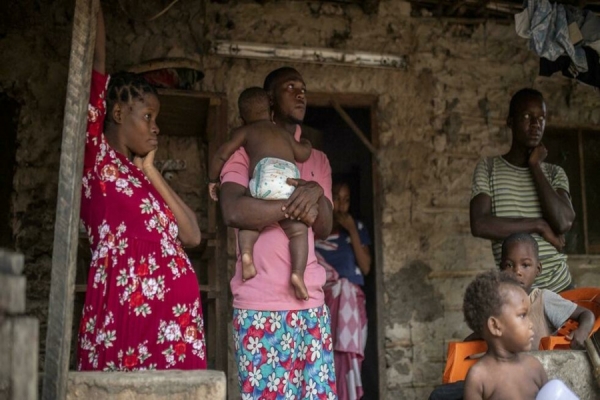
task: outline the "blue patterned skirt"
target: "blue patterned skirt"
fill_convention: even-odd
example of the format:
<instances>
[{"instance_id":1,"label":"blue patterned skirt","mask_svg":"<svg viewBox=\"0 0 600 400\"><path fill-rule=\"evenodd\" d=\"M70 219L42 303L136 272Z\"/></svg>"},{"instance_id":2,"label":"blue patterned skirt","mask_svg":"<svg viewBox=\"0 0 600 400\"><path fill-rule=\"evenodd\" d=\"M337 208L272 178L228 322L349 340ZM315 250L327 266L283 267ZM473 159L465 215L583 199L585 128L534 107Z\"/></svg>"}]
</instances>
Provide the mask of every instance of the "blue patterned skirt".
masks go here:
<instances>
[{"instance_id":1,"label":"blue patterned skirt","mask_svg":"<svg viewBox=\"0 0 600 400\"><path fill-rule=\"evenodd\" d=\"M304 310L288 311L262 311L234 309L233 318L233 335L240 388L242 399L294 400L307 399L331 400L337 399L329 312L326 306Z\"/></svg>"}]
</instances>

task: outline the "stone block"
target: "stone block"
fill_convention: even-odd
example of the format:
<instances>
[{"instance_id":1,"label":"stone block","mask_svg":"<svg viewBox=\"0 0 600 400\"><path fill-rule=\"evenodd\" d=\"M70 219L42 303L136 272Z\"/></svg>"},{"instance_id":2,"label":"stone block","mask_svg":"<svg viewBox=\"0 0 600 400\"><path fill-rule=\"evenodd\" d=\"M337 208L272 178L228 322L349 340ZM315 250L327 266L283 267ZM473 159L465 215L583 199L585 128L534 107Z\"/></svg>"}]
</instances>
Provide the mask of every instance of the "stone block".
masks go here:
<instances>
[{"instance_id":1,"label":"stone block","mask_svg":"<svg viewBox=\"0 0 600 400\"><path fill-rule=\"evenodd\" d=\"M540 360L546 371L549 380L554 378L562 380L581 400L596 400L600 399L600 388L594 378L592 371L592 366L585 351L579 351L562 350L558 351L538 351L530 353Z\"/></svg>"},{"instance_id":2,"label":"stone block","mask_svg":"<svg viewBox=\"0 0 600 400\"><path fill-rule=\"evenodd\" d=\"M0 324L0 399L8 399L10 391L10 373L11 369L10 366L11 352L10 352L12 337L12 321L4 319Z\"/></svg>"},{"instance_id":3,"label":"stone block","mask_svg":"<svg viewBox=\"0 0 600 400\"><path fill-rule=\"evenodd\" d=\"M13 399L17 400L33 400L37 399L38 389L38 360L39 324L37 319L32 317L17 317L13 319L13 344L11 349L12 355L11 365L12 373L12 380L11 384L12 388Z\"/></svg>"},{"instance_id":4,"label":"stone block","mask_svg":"<svg viewBox=\"0 0 600 400\"><path fill-rule=\"evenodd\" d=\"M10 314L21 314L25 312L26 294L26 278L23 276L16 276L7 274L0 272L0 312Z\"/></svg>"},{"instance_id":5,"label":"stone block","mask_svg":"<svg viewBox=\"0 0 600 400\"><path fill-rule=\"evenodd\" d=\"M39 339L37 319L30 317L9 317L0 323L0 394L7 395L1 399L20 400L37 400L38 386L38 345Z\"/></svg>"},{"instance_id":6,"label":"stone block","mask_svg":"<svg viewBox=\"0 0 600 400\"><path fill-rule=\"evenodd\" d=\"M152 400L198 400L202 399L221 400L226 399L226 378L224 373L220 371L202 370L185 371L179 370L170 370L166 371L114 372L69 372L67 392L67 400L109 399L114 400L133 400L137 399Z\"/></svg>"},{"instance_id":7,"label":"stone block","mask_svg":"<svg viewBox=\"0 0 600 400\"><path fill-rule=\"evenodd\" d=\"M13 275L21 275L23 271L24 265L24 254L16 253L0 248L0 272Z\"/></svg>"}]
</instances>

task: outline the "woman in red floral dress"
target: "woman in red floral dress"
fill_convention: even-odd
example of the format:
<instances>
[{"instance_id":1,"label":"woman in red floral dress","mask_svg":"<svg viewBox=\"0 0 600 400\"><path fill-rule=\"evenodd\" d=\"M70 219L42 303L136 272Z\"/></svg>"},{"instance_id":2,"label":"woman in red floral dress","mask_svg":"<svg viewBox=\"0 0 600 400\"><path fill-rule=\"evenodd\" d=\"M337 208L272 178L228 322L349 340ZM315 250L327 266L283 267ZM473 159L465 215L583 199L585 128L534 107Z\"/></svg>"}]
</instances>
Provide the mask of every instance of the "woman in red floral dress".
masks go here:
<instances>
[{"instance_id":1,"label":"woman in red floral dress","mask_svg":"<svg viewBox=\"0 0 600 400\"><path fill-rule=\"evenodd\" d=\"M206 358L202 312L196 275L181 244L196 247L200 242L200 232L195 214L168 185L153 164L159 130L156 121L160 106L156 91L142 79L132 74L122 73L109 78L105 74L105 38L103 16L99 13L87 131L81 206L81 218L89 236L92 254L86 299L79 333L78 370L128 371L158 369L206 369Z\"/></svg>"}]
</instances>

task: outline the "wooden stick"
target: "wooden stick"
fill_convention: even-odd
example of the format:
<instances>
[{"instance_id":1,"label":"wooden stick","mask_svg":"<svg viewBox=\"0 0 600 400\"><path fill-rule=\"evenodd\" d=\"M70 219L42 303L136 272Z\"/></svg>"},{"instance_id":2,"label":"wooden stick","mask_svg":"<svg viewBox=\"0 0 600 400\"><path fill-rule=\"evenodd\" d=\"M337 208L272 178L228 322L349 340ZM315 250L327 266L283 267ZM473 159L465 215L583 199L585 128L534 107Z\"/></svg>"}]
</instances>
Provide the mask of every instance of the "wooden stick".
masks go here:
<instances>
[{"instance_id":1,"label":"wooden stick","mask_svg":"<svg viewBox=\"0 0 600 400\"><path fill-rule=\"evenodd\" d=\"M338 113L341 117L369 150L373 155L376 160L379 160L377 149L374 147L364 134L351 118L343 109L335 99L331 98L330 102L333 107Z\"/></svg>"},{"instance_id":2,"label":"wooden stick","mask_svg":"<svg viewBox=\"0 0 600 400\"><path fill-rule=\"evenodd\" d=\"M587 352L592 368L593 375L598 385L600 385L600 359L599 350L594 344L593 336L587 338L584 343L586 348Z\"/></svg>"},{"instance_id":3,"label":"wooden stick","mask_svg":"<svg viewBox=\"0 0 600 400\"><path fill-rule=\"evenodd\" d=\"M96 16L99 9L98 0L76 0L75 7L72 39L62 141L53 252L48 324L47 332L44 383L42 395L43 400L61 400L66 398L74 297L77 249L79 234L79 219L85 138L92 66L96 31Z\"/></svg>"},{"instance_id":4,"label":"wooden stick","mask_svg":"<svg viewBox=\"0 0 600 400\"><path fill-rule=\"evenodd\" d=\"M582 131L580 128L578 131L578 146L580 174L580 179L582 198L583 223L584 243L585 254L589 254L590 249L589 240L588 221L587 202L587 198L585 176L585 161L584 157L583 136Z\"/></svg>"}]
</instances>

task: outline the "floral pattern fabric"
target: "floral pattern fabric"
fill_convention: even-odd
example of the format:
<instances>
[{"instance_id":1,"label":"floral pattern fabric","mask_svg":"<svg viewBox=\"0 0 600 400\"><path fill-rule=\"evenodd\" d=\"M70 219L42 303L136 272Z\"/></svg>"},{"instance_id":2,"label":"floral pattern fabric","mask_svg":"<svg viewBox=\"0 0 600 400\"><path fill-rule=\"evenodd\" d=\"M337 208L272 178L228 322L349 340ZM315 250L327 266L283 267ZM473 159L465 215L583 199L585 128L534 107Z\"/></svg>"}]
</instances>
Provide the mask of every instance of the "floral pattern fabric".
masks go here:
<instances>
[{"instance_id":1,"label":"floral pattern fabric","mask_svg":"<svg viewBox=\"0 0 600 400\"><path fill-rule=\"evenodd\" d=\"M79 333L78 370L128 371L175 368L180 369L206 369L206 357L202 311L196 274L178 238L178 227L174 215L159 193L141 171L123 155L110 147L103 133L107 77L93 72L89 107L81 206L81 220L88 234L92 255L85 302Z\"/></svg>"},{"instance_id":2,"label":"floral pattern fabric","mask_svg":"<svg viewBox=\"0 0 600 400\"><path fill-rule=\"evenodd\" d=\"M294 311L262 311L234 309L233 332L235 357L238 365L238 376L242 400L298 400L302 399L317 400L330 400L337 399L332 340L330 329L329 313L326 305L321 307Z\"/></svg>"}]
</instances>

